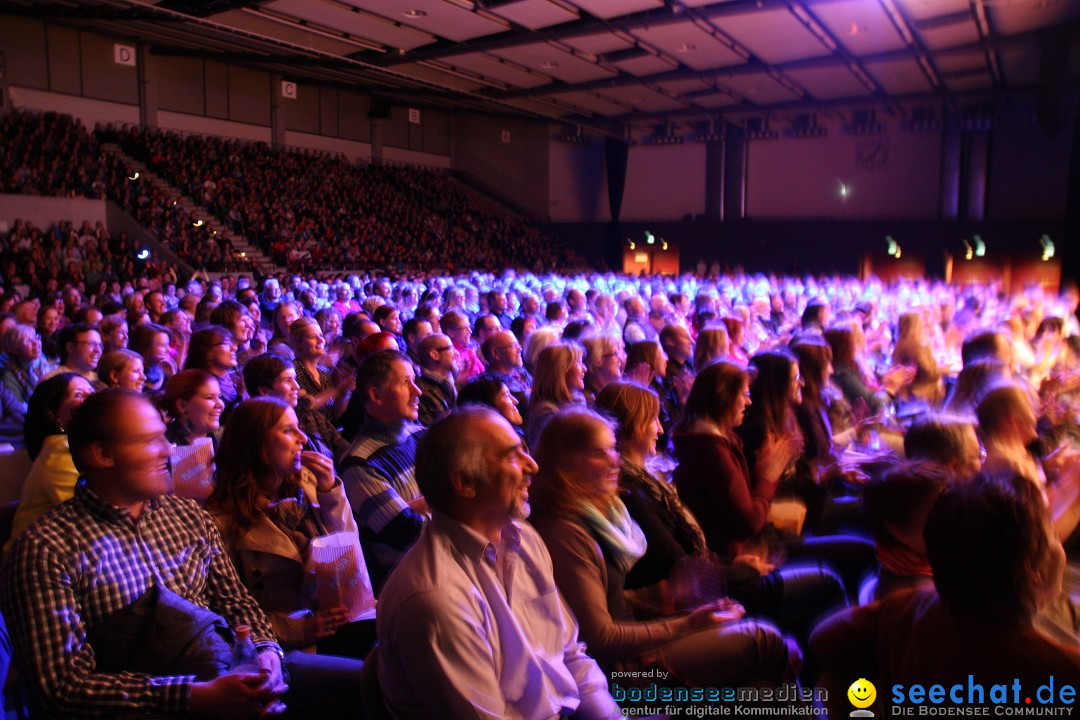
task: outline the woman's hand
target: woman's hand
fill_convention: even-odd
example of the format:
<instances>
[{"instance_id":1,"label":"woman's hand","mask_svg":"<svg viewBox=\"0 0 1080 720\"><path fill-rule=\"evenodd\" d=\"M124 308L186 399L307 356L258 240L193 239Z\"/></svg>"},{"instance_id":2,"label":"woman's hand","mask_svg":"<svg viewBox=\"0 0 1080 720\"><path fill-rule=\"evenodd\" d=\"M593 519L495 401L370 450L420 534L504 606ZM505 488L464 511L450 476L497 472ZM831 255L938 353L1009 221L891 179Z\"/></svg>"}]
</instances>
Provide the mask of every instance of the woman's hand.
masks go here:
<instances>
[{"instance_id":1,"label":"woman's hand","mask_svg":"<svg viewBox=\"0 0 1080 720\"><path fill-rule=\"evenodd\" d=\"M343 626L350 622L347 608L339 607L317 611L307 619L308 626L305 636L315 638L316 642L332 636Z\"/></svg>"},{"instance_id":2,"label":"woman's hand","mask_svg":"<svg viewBox=\"0 0 1080 720\"><path fill-rule=\"evenodd\" d=\"M895 396L902 388L907 386L913 381L917 371L914 366L898 365L892 367L884 373L881 382L881 387L891 396Z\"/></svg>"},{"instance_id":3,"label":"woman's hand","mask_svg":"<svg viewBox=\"0 0 1080 720\"><path fill-rule=\"evenodd\" d=\"M768 482L778 482L784 471L802 450L802 440L801 435L794 433L788 433L780 437L772 433L768 433L757 453L756 467L759 478Z\"/></svg>"},{"instance_id":4,"label":"woman's hand","mask_svg":"<svg viewBox=\"0 0 1080 720\"><path fill-rule=\"evenodd\" d=\"M700 606L694 610L685 618L690 631L694 632L711 628L724 623L738 620L745 616L745 610L741 604L729 598L722 598L713 602Z\"/></svg>"},{"instance_id":5,"label":"woman's hand","mask_svg":"<svg viewBox=\"0 0 1080 720\"><path fill-rule=\"evenodd\" d=\"M320 493L329 493L337 482L332 461L320 453L311 451L303 451L301 455L301 465L312 473L316 481L316 490Z\"/></svg>"}]
</instances>

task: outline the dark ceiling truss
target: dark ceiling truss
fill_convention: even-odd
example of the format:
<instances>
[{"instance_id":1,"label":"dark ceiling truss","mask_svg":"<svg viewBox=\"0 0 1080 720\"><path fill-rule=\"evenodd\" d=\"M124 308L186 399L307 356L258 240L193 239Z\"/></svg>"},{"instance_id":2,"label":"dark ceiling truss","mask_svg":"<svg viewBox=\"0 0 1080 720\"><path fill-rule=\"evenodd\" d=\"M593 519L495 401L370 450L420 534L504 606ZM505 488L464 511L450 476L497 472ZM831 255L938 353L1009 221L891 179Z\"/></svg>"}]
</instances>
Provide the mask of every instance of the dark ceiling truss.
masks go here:
<instances>
[{"instance_id":1,"label":"dark ceiling truss","mask_svg":"<svg viewBox=\"0 0 1080 720\"><path fill-rule=\"evenodd\" d=\"M732 0L693 7L678 0L664 0L662 7L603 18L588 13L586 0L559 3L569 20L530 29L500 16L499 11L524 0L476 0L470 12L488 24L489 31L455 43L438 30L413 24L367 0L306 0L301 4L270 0L61 0L0 0L0 14L29 16L131 39L158 55L199 57L263 69L290 79L323 83L387 97L394 102L554 119L620 133L624 124L669 119L713 119L725 116L874 104L896 115L900 103L916 99L951 105L989 94L1000 97L1037 82L1030 76L1020 82L1006 74L1002 54L1018 49L1030 54L1052 40L1067 50L1080 35L1080 12L1065 12L1055 24L1002 34L993 26L1001 11L996 0L967 0L965 9L932 14L906 0ZM899 36L884 50L850 45L835 17L837 5L872 14ZM759 23L749 36L738 23L761 12L800 29L803 59L786 60L760 43L770 32ZM375 20L403 32L422 33L427 37L410 49L392 46L393 40L372 35L351 17ZM688 34L707 33L715 54L692 58L669 41L684 26ZM547 43L555 60L570 54L579 68L589 62L611 76L596 79L598 72L551 72L558 64L540 64L535 49ZM912 84L888 85L879 68L901 65L910 78L923 77ZM617 50L586 52L594 36L610 35ZM769 86L765 95L746 94L751 83ZM298 43L299 30L323 42ZM438 0L415 0L433 10ZM462 15L469 3L457 3L455 12ZM1052 5L1066 0L1041 0Z\"/></svg>"}]
</instances>

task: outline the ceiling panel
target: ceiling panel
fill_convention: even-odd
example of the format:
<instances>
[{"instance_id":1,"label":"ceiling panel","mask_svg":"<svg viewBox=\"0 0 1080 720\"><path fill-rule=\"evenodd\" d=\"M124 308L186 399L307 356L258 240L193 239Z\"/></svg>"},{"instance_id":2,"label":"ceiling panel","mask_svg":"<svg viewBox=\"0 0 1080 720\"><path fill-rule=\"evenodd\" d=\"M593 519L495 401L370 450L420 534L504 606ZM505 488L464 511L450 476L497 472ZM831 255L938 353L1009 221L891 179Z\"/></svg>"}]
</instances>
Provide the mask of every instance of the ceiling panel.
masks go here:
<instances>
[{"instance_id":1,"label":"ceiling panel","mask_svg":"<svg viewBox=\"0 0 1080 720\"><path fill-rule=\"evenodd\" d=\"M360 8L395 22L459 42L504 31L509 28L507 23L488 18L469 10L457 3L444 0L340 0L349 5Z\"/></svg>"},{"instance_id":2,"label":"ceiling panel","mask_svg":"<svg viewBox=\"0 0 1080 720\"><path fill-rule=\"evenodd\" d=\"M682 80L675 80L656 83L656 86L670 94L677 95L682 95L687 93L710 89L712 85L705 81L699 78L690 78Z\"/></svg>"},{"instance_id":3,"label":"ceiling panel","mask_svg":"<svg viewBox=\"0 0 1080 720\"><path fill-rule=\"evenodd\" d=\"M727 107L741 104L742 100L725 93L720 92L710 95L695 96L692 100L696 105L709 109Z\"/></svg>"},{"instance_id":4,"label":"ceiling panel","mask_svg":"<svg viewBox=\"0 0 1080 720\"><path fill-rule=\"evenodd\" d=\"M1016 48L1008 48L999 53L1001 65L1006 83L1011 87L1021 87L1039 84L1040 78L1040 53L1037 47L1024 48L1018 47Z\"/></svg>"},{"instance_id":5,"label":"ceiling panel","mask_svg":"<svg viewBox=\"0 0 1080 720\"><path fill-rule=\"evenodd\" d=\"M465 55L461 55L444 58L443 62L454 67L470 71L487 78L501 81L515 87L524 88L532 88L551 83L550 77L535 73L531 73L514 65L504 62L497 58L483 53L471 53Z\"/></svg>"},{"instance_id":6,"label":"ceiling panel","mask_svg":"<svg viewBox=\"0 0 1080 720\"><path fill-rule=\"evenodd\" d=\"M663 56L656 56L649 54L610 63L623 71L641 77L652 75L676 69L679 64Z\"/></svg>"},{"instance_id":7,"label":"ceiling panel","mask_svg":"<svg viewBox=\"0 0 1080 720\"><path fill-rule=\"evenodd\" d=\"M992 87L993 84L991 75L987 72L965 74L960 76L943 78L951 91L960 92Z\"/></svg>"},{"instance_id":8,"label":"ceiling panel","mask_svg":"<svg viewBox=\"0 0 1080 720\"><path fill-rule=\"evenodd\" d=\"M261 35L275 37L291 43L304 46L337 55L351 54L366 47L344 38L335 39L311 31L284 19L280 19L255 11L234 10L213 16L213 21ZM348 27L340 27L334 28L368 40L373 47L388 44L367 34L363 35L358 31L373 29L358 22ZM414 35L401 35L398 39L408 43L408 48L417 47L434 41L433 37L418 33ZM389 26L380 19L373 19L375 24L384 28ZM394 48L406 46L393 45Z\"/></svg>"},{"instance_id":9,"label":"ceiling panel","mask_svg":"<svg viewBox=\"0 0 1080 720\"><path fill-rule=\"evenodd\" d=\"M863 66L878 82L888 93L899 95L905 94L930 92L933 88L915 59L893 59L881 61L864 61Z\"/></svg>"},{"instance_id":10,"label":"ceiling panel","mask_svg":"<svg viewBox=\"0 0 1080 720\"><path fill-rule=\"evenodd\" d=\"M937 55L934 60L936 66L941 73L945 74L965 71L986 66L986 55L980 50L970 50L972 51L943 53Z\"/></svg>"},{"instance_id":11,"label":"ceiling panel","mask_svg":"<svg viewBox=\"0 0 1080 720\"><path fill-rule=\"evenodd\" d=\"M926 46L932 50L940 50L975 43L979 41L978 29L973 20L967 19L959 22L919 29L918 34Z\"/></svg>"},{"instance_id":12,"label":"ceiling panel","mask_svg":"<svg viewBox=\"0 0 1080 720\"><path fill-rule=\"evenodd\" d=\"M656 9L664 6L664 0L571 0L574 5L597 17L607 19L631 13Z\"/></svg>"},{"instance_id":13,"label":"ceiling panel","mask_svg":"<svg viewBox=\"0 0 1080 720\"><path fill-rule=\"evenodd\" d=\"M814 4L811 9L814 15L846 49L855 54L860 55L898 49L906 46L903 39L891 21L878 0L839 0L839 1Z\"/></svg>"},{"instance_id":14,"label":"ceiling panel","mask_svg":"<svg viewBox=\"0 0 1080 720\"><path fill-rule=\"evenodd\" d=\"M579 51L595 55L600 55L610 52L627 49L634 45L633 41L612 33L602 32L560 40L565 44Z\"/></svg>"},{"instance_id":15,"label":"ceiling panel","mask_svg":"<svg viewBox=\"0 0 1080 720\"><path fill-rule=\"evenodd\" d=\"M611 88L598 91L600 95L626 105L629 105L642 112L663 112L681 109L688 107L688 103L677 100L645 87L637 86Z\"/></svg>"},{"instance_id":16,"label":"ceiling panel","mask_svg":"<svg viewBox=\"0 0 1080 720\"><path fill-rule=\"evenodd\" d=\"M615 76L616 72L579 57L552 44L540 42L516 46L511 48L494 50L491 54L562 81L572 83L596 80Z\"/></svg>"},{"instance_id":17,"label":"ceiling panel","mask_svg":"<svg viewBox=\"0 0 1080 720\"><path fill-rule=\"evenodd\" d=\"M433 83L440 86L452 89L469 92L491 86L473 78L466 78L451 72L452 68L441 68L421 63L411 63L403 65L393 67L394 72Z\"/></svg>"},{"instance_id":18,"label":"ceiling panel","mask_svg":"<svg viewBox=\"0 0 1080 720\"><path fill-rule=\"evenodd\" d=\"M672 23L634 30L632 34L641 40L664 52L677 61L689 67L700 70L731 66L745 62L743 58L710 34L695 25L690 20L682 23Z\"/></svg>"},{"instance_id":19,"label":"ceiling panel","mask_svg":"<svg viewBox=\"0 0 1080 720\"><path fill-rule=\"evenodd\" d=\"M787 9L767 9L753 12L714 19L713 23L734 40L749 50L760 59L768 63L777 63L820 56L829 54L829 49L820 41Z\"/></svg>"},{"instance_id":20,"label":"ceiling panel","mask_svg":"<svg viewBox=\"0 0 1080 720\"><path fill-rule=\"evenodd\" d=\"M572 114L574 111L557 103L547 102L526 98L518 98L504 101L504 104L533 113L558 117L562 117Z\"/></svg>"},{"instance_id":21,"label":"ceiling panel","mask_svg":"<svg viewBox=\"0 0 1080 720\"><path fill-rule=\"evenodd\" d=\"M987 3L989 19L995 31L1006 35L1024 32L1080 18L1080 4L1074 0L1059 0L1048 2L1033 2L1012 4Z\"/></svg>"},{"instance_id":22,"label":"ceiling panel","mask_svg":"<svg viewBox=\"0 0 1080 720\"><path fill-rule=\"evenodd\" d=\"M918 21L940 16L970 12L970 0L896 0L900 8L912 20Z\"/></svg>"},{"instance_id":23,"label":"ceiling panel","mask_svg":"<svg viewBox=\"0 0 1080 720\"><path fill-rule=\"evenodd\" d=\"M577 19L580 15L574 11L546 0L519 0L515 2L510 2L491 8L490 12L520 26L533 30L552 26Z\"/></svg>"},{"instance_id":24,"label":"ceiling panel","mask_svg":"<svg viewBox=\"0 0 1080 720\"><path fill-rule=\"evenodd\" d=\"M835 67L825 68L811 68L799 70L789 70L784 73L788 78L806 90L817 99L828 100L849 97L856 97L873 93L853 74L843 65Z\"/></svg>"},{"instance_id":25,"label":"ceiling panel","mask_svg":"<svg viewBox=\"0 0 1080 720\"><path fill-rule=\"evenodd\" d=\"M609 116L619 115L628 112L630 108L588 92L577 91L552 95L552 98L583 110Z\"/></svg>"},{"instance_id":26,"label":"ceiling panel","mask_svg":"<svg viewBox=\"0 0 1080 720\"><path fill-rule=\"evenodd\" d=\"M732 90L750 102L759 105L786 102L799 99L799 96L763 72L759 73L751 73L726 77L718 74L715 79L719 85Z\"/></svg>"}]
</instances>

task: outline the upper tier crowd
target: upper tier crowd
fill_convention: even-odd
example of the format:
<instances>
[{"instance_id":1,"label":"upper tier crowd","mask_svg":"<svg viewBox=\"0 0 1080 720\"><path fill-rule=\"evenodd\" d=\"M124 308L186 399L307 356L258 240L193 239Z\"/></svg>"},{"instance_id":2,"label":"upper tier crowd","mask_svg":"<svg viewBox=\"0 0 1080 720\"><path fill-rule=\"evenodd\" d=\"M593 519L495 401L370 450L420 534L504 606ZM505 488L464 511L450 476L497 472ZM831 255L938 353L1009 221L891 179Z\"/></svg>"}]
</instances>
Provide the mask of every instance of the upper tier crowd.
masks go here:
<instances>
[{"instance_id":1,"label":"upper tier crowd","mask_svg":"<svg viewBox=\"0 0 1080 720\"><path fill-rule=\"evenodd\" d=\"M131 127L100 126L91 133L81 123L64 114L15 111L0 121L0 192L68 197L107 198L115 201L196 271L251 270L254 258L238 258L229 240L202 224L165 191L116 156L102 151L102 143L112 143L191 199L210 216L263 251L277 265L304 272L349 267L489 268L504 267L565 267L574 259L565 249L518 216L487 201L441 171L401 165L353 163L331 153L272 148L266 144ZM67 267L34 266L42 281L68 273ZM115 273L124 280L123 267Z\"/></svg>"},{"instance_id":2,"label":"upper tier crowd","mask_svg":"<svg viewBox=\"0 0 1080 720\"><path fill-rule=\"evenodd\" d=\"M14 522L0 598L14 641L14 656L35 702L57 716L112 710L210 712L208 701L240 696L241 717L291 708L357 707L363 662L377 639L379 699L394 717L550 717L576 709L582 717L608 717L634 698L635 673L662 671L672 687L744 687L872 675L888 684L1006 677L1080 684L1079 615L1062 582L1080 521L1077 289L1070 284L1059 295L932 283L749 275L636 278L611 274L539 275L498 273L307 276L224 276L218 281L142 278L134 283L56 284L29 298L10 291L0 297L0 382L5 431L34 458ZM161 667L116 676L98 659L118 641L105 632L122 609L142 603L164 573L169 591L253 629L265 673L247 678ZM330 601L308 579L317 545L352 537L355 579L380 599L374 623L340 594ZM157 518L156 561L136 553L141 523ZM232 564L191 569L209 539ZM133 531L130 552L108 553L100 538ZM41 593L42 573L81 579ZM293 673L288 693L279 669ZM167 680L175 693L152 690Z\"/></svg>"}]
</instances>

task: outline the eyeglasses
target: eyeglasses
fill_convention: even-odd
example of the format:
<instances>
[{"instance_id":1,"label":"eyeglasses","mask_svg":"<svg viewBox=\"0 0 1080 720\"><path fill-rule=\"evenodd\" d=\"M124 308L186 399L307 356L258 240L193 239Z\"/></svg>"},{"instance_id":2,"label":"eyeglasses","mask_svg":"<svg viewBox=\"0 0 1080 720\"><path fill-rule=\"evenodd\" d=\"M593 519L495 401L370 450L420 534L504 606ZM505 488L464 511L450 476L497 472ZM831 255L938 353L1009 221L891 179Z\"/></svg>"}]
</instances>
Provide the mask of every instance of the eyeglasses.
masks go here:
<instances>
[{"instance_id":1,"label":"eyeglasses","mask_svg":"<svg viewBox=\"0 0 1080 720\"><path fill-rule=\"evenodd\" d=\"M86 345L92 349L96 349L100 350L104 347L101 342L97 342L85 340L78 340L73 343L79 345ZM36 339L40 340L40 335Z\"/></svg>"},{"instance_id":2,"label":"eyeglasses","mask_svg":"<svg viewBox=\"0 0 1080 720\"><path fill-rule=\"evenodd\" d=\"M446 347L436 348L436 353L441 353L449 351L452 349L452 346L444 346Z\"/></svg>"}]
</instances>

